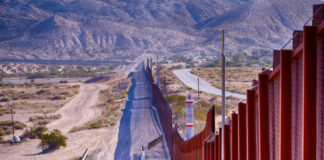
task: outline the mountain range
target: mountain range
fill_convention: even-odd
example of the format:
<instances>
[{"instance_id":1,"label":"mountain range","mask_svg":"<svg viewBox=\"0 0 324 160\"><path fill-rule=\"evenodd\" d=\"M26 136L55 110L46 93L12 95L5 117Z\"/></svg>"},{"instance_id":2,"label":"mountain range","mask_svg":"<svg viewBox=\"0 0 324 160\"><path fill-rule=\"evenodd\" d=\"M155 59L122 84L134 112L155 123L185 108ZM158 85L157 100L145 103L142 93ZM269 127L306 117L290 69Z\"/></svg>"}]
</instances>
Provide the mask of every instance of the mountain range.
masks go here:
<instances>
[{"instance_id":1,"label":"mountain range","mask_svg":"<svg viewBox=\"0 0 324 160\"><path fill-rule=\"evenodd\" d=\"M122 59L132 59L144 53L157 55L186 54L195 55L199 54L214 55L219 53L221 45L221 30L225 29L225 47L227 53L249 52L254 50L279 48L292 37L292 31L301 28L307 19L312 16L312 5L320 2L316 0L0 0L0 58L11 59L35 59L68 60L99 60Z\"/></svg>"}]
</instances>

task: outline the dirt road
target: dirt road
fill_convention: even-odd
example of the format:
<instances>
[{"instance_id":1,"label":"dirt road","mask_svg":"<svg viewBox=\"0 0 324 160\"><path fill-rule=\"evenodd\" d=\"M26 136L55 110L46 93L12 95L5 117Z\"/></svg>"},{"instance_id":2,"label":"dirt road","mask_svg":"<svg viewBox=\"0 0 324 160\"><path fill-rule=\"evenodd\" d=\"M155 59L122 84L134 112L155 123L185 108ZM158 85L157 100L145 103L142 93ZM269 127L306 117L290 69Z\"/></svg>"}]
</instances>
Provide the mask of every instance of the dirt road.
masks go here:
<instances>
[{"instance_id":1,"label":"dirt road","mask_svg":"<svg viewBox=\"0 0 324 160\"><path fill-rule=\"evenodd\" d=\"M108 87L104 84L100 83L96 83L88 84L80 83L80 86L79 93L63 107L56 112L56 114L61 114L62 116L63 117L49 124L48 126L51 130L56 128L60 130L64 133L66 133L71 129L76 126L79 126L95 118L101 114L101 111L96 106L98 103L99 92L107 88Z\"/></svg>"},{"instance_id":2,"label":"dirt road","mask_svg":"<svg viewBox=\"0 0 324 160\"><path fill-rule=\"evenodd\" d=\"M40 142L40 140L31 140L18 145L11 146L7 145L0 145L0 160L11 160L13 159L18 160L31 160L38 159L55 160L60 159L65 160L69 160L73 158L79 158L88 147L89 149L89 159L114 159L114 153L117 143L118 132L119 124L117 124L112 128L105 128L93 130L86 130L73 133L69 133L67 132L75 126L81 125L95 118L100 115L100 111L97 107L99 92L107 87L105 84L90 83L92 84L80 84L80 88L79 93L64 106L56 112L58 114L62 114L62 118L49 124L48 127L52 129L60 129L68 139L67 143L67 147L60 149L50 153L42 154L41 149L36 147ZM112 153L103 157L102 155L108 154L105 152Z\"/></svg>"}]
</instances>

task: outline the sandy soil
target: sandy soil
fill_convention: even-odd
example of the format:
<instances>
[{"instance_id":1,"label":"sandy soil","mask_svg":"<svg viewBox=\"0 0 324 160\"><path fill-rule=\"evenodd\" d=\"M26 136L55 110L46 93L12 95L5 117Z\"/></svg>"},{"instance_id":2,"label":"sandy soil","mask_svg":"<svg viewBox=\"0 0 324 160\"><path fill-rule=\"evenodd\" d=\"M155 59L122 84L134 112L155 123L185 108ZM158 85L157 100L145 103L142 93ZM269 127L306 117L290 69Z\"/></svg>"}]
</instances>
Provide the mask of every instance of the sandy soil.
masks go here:
<instances>
[{"instance_id":1,"label":"sandy soil","mask_svg":"<svg viewBox=\"0 0 324 160\"><path fill-rule=\"evenodd\" d=\"M61 148L53 152L44 154L41 153L41 149L37 148L40 140L31 140L18 145L11 146L5 145L0 145L0 159L17 160L24 159L44 159L48 160L53 159L70 159L80 157L88 147L89 149L89 159L113 159L114 154L117 142L119 123L112 128L107 128L81 131L73 133L68 133L73 127L81 125L99 116L101 112L97 107L99 92L107 87L107 85L100 83L92 83L90 84L80 84L80 90L78 94L64 106L55 113L57 114L61 114L62 118L53 122L48 125L51 130L56 128L60 130L68 137L67 146L66 148Z\"/></svg>"},{"instance_id":2,"label":"sandy soil","mask_svg":"<svg viewBox=\"0 0 324 160\"><path fill-rule=\"evenodd\" d=\"M80 83L80 87L79 94L78 94L63 107L56 112L56 114L61 114L62 116L63 117L49 124L48 127L51 129L59 128L63 133L67 133L71 129L76 126L82 125L83 124L93 119L101 114L101 111L96 106L98 103L99 91L107 88L108 87L104 84L100 83L86 84Z\"/></svg>"}]
</instances>

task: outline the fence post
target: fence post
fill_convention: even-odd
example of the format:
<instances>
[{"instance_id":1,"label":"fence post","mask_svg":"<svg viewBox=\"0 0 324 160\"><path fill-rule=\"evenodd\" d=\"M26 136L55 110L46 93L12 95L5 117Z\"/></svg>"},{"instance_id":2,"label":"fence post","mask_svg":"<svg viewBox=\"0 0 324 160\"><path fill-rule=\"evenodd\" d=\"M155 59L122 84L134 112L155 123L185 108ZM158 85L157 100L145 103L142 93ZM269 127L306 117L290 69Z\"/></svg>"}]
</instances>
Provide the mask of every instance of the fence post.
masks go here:
<instances>
[{"instance_id":1,"label":"fence post","mask_svg":"<svg viewBox=\"0 0 324 160\"><path fill-rule=\"evenodd\" d=\"M215 148L215 160L219 160L219 135L216 135L214 144Z\"/></svg>"},{"instance_id":2,"label":"fence post","mask_svg":"<svg viewBox=\"0 0 324 160\"><path fill-rule=\"evenodd\" d=\"M317 48L316 41L316 33L317 27L313 26L304 26L303 39L304 37L303 62L303 160L316 160L316 78L317 80L316 72L317 72L316 68L317 64L316 65L317 60L316 49Z\"/></svg>"},{"instance_id":3,"label":"fence post","mask_svg":"<svg viewBox=\"0 0 324 160\"><path fill-rule=\"evenodd\" d=\"M231 153L230 152L231 148L230 137L230 126L228 125L224 125L224 160L230 160L230 157Z\"/></svg>"},{"instance_id":4,"label":"fence post","mask_svg":"<svg viewBox=\"0 0 324 160\"><path fill-rule=\"evenodd\" d=\"M320 35L322 36L318 36L317 41L317 107L317 111L316 109L317 115L317 123L316 121L317 129L317 140L316 138L317 145L317 149L316 153L318 159L324 159L324 115L324 100L323 102L324 96L324 48L324 35Z\"/></svg>"},{"instance_id":5,"label":"fence post","mask_svg":"<svg viewBox=\"0 0 324 160\"><path fill-rule=\"evenodd\" d=\"M258 86L259 92L259 97L258 101L259 111L259 121L260 119L259 128L259 134L260 132L259 140L260 152L259 150L260 156L259 160L269 160L269 154L270 156L269 149L269 114L268 95L268 74L262 73L258 75L259 83L259 88Z\"/></svg>"},{"instance_id":6,"label":"fence post","mask_svg":"<svg viewBox=\"0 0 324 160\"><path fill-rule=\"evenodd\" d=\"M221 160L222 155L221 154L222 139L221 141L222 134L222 128L219 128L218 144L218 160Z\"/></svg>"},{"instance_id":7,"label":"fence post","mask_svg":"<svg viewBox=\"0 0 324 160\"><path fill-rule=\"evenodd\" d=\"M285 160L291 160L291 153L292 155L291 148L292 150L291 141L291 132L292 126L291 128L292 122L292 104L291 97L292 81L291 77L292 73L291 61L292 51L290 50L281 50L280 57L281 60L280 65L280 159Z\"/></svg>"},{"instance_id":8,"label":"fence post","mask_svg":"<svg viewBox=\"0 0 324 160\"><path fill-rule=\"evenodd\" d=\"M246 137L247 139L246 132L246 104L244 103L239 103L238 110L238 146L239 160L247 160L247 148Z\"/></svg>"},{"instance_id":9,"label":"fence post","mask_svg":"<svg viewBox=\"0 0 324 160\"><path fill-rule=\"evenodd\" d=\"M231 160L238 160L238 115L236 113L232 113L231 130L231 144L232 142L231 149Z\"/></svg>"},{"instance_id":10,"label":"fence post","mask_svg":"<svg viewBox=\"0 0 324 160\"><path fill-rule=\"evenodd\" d=\"M248 160L256 160L256 115L255 96L255 90L250 89L252 90L247 90L247 154Z\"/></svg>"}]
</instances>

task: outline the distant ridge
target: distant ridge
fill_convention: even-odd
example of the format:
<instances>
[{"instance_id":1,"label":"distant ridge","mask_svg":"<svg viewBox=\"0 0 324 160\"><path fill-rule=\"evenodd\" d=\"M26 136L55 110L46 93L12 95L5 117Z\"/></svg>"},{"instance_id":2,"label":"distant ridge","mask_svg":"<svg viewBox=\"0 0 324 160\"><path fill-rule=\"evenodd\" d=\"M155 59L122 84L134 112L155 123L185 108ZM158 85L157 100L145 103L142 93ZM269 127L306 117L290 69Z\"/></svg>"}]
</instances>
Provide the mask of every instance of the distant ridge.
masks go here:
<instances>
[{"instance_id":1,"label":"distant ridge","mask_svg":"<svg viewBox=\"0 0 324 160\"><path fill-rule=\"evenodd\" d=\"M14 1L8 0L0 0L0 58L17 59L44 59L67 60L78 60L82 59L91 60L132 59L143 53L162 55L175 54L196 54L200 53L215 54L219 49L219 33L221 29L226 29L226 37L227 52L239 52L263 49L278 48L291 37L291 31L302 25L311 14L312 6L318 0L192 0L183 0L179 1L161 0L44 0L18 0Z\"/></svg>"}]
</instances>

